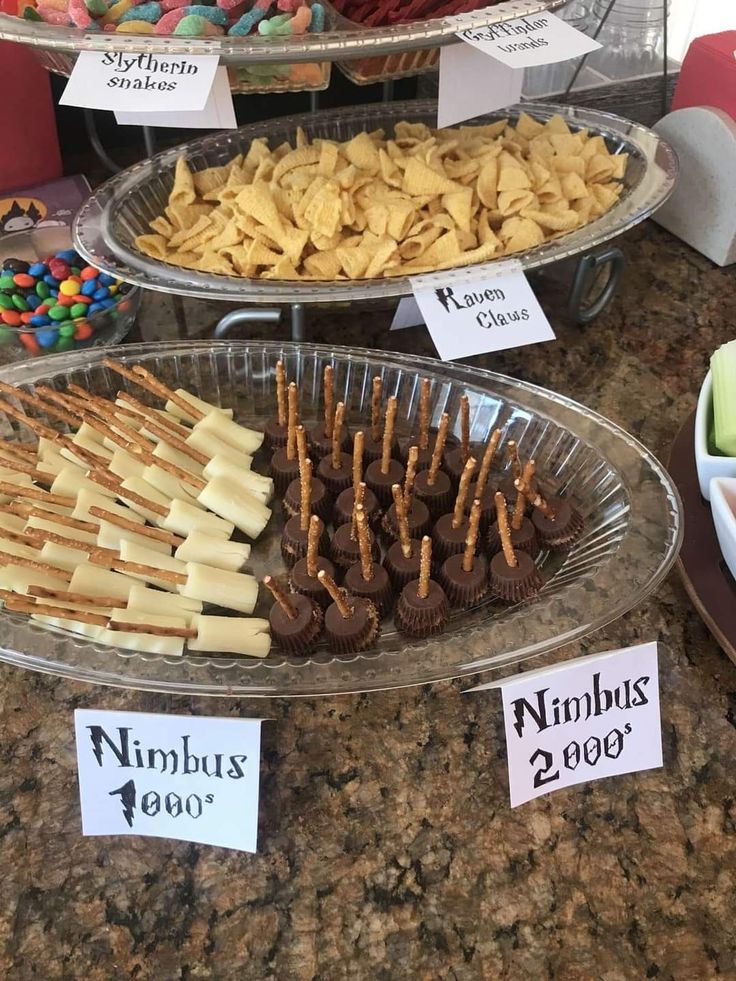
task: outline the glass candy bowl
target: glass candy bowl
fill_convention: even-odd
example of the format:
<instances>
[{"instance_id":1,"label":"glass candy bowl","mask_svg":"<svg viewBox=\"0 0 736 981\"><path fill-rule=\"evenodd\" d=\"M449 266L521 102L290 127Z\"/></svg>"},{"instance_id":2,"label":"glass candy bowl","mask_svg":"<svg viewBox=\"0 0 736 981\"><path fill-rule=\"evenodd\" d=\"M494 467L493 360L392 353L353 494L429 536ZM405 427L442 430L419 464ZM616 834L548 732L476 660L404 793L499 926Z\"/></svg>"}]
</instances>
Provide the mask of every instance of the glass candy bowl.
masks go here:
<instances>
[{"instance_id":1,"label":"glass candy bowl","mask_svg":"<svg viewBox=\"0 0 736 981\"><path fill-rule=\"evenodd\" d=\"M322 373L327 362L335 368L335 397L346 402L351 428L370 417L371 378L382 376L384 396L395 394L399 399L398 431L409 435L416 423L421 378L431 379L432 425L447 411L455 434L459 433L460 395L470 396L472 441L484 441L496 426L518 442L523 457L533 456L546 485L570 495L585 518L584 535L567 556L542 556L543 589L532 600L509 609L487 599L469 611L453 613L445 635L428 641L409 642L386 620L377 648L351 657L335 657L323 646L308 658L286 658L275 647L265 660L189 654L176 658L131 653L100 646L3 610L0 659L15 665L88 682L148 690L223 696L294 696L388 689L502 669L556 648L603 626L637 605L661 582L675 560L683 533L679 497L663 467L639 442L605 418L562 396L511 378L465 366L362 349L240 341L136 345L53 356L0 369L0 379L30 390L40 382L62 390L72 381L109 398L128 383L100 363L107 354L126 364L142 364L172 387L184 387L206 400L233 409L236 420L258 429L275 410L274 375L276 360L284 360L288 378L298 382L303 420L308 424L319 417ZM284 573L279 546L283 518L277 502L269 526L253 548L248 570L259 576ZM271 601L263 588L255 615L266 615ZM13 420L6 420L6 435L29 436ZM266 462L257 458L254 466L264 472ZM151 401L141 389L136 396Z\"/></svg>"}]
</instances>

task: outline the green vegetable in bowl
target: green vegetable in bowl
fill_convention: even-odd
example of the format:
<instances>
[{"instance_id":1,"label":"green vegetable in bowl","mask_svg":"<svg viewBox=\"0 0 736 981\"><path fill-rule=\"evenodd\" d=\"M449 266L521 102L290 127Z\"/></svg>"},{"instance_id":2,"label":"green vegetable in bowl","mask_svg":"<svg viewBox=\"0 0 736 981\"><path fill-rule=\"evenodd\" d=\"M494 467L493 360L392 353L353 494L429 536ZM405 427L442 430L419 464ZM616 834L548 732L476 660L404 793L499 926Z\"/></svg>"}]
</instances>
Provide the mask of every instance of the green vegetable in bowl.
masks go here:
<instances>
[{"instance_id":1,"label":"green vegetable in bowl","mask_svg":"<svg viewBox=\"0 0 736 981\"><path fill-rule=\"evenodd\" d=\"M711 357L711 368L713 380L713 400L714 440L717 450L728 456L736 456L736 340L721 346Z\"/></svg>"}]
</instances>

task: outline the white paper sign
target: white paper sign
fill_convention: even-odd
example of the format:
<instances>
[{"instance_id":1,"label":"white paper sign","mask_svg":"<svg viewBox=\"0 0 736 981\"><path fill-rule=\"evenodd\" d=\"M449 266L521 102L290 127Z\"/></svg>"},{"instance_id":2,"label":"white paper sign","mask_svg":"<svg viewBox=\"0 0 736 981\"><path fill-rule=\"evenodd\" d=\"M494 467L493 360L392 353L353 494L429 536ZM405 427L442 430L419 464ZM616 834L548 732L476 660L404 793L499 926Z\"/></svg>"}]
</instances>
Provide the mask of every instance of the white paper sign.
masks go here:
<instances>
[{"instance_id":1,"label":"white paper sign","mask_svg":"<svg viewBox=\"0 0 736 981\"><path fill-rule=\"evenodd\" d=\"M555 339L554 333L531 288L517 260L510 260L486 265L473 273L472 279L460 270L454 274L446 272L411 278L414 295L441 360L451 360Z\"/></svg>"},{"instance_id":2,"label":"white paper sign","mask_svg":"<svg viewBox=\"0 0 736 981\"><path fill-rule=\"evenodd\" d=\"M115 112L115 119L119 125L144 125L161 128L223 129L236 128L237 124L227 69L224 65L216 70L215 78L204 108L200 110L190 111L158 112L129 112L121 111Z\"/></svg>"},{"instance_id":3,"label":"white paper sign","mask_svg":"<svg viewBox=\"0 0 736 981\"><path fill-rule=\"evenodd\" d=\"M100 109L147 112L194 111L203 109L210 93L219 59L217 55L196 55L169 56L149 54L127 54L120 52L106 52L81 51L60 100L60 104Z\"/></svg>"},{"instance_id":4,"label":"white paper sign","mask_svg":"<svg viewBox=\"0 0 736 981\"><path fill-rule=\"evenodd\" d=\"M438 103L438 124L440 128L454 125L459 122L501 109L518 102L521 96L523 77L523 71L510 68L499 61L488 57L485 52L467 44L452 44L440 48Z\"/></svg>"},{"instance_id":5,"label":"white paper sign","mask_svg":"<svg viewBox=\"0 0 736 981\"><path fill-rule=\"evenodd\" d=\"M662 755L658 676L657 644L653 642L619 650L585 657L513 678L478 686L473 692L501 686L507 744L511 806L516 806L554 790L604 777L662 767Z\"/></svg>"},{"instance_id":6,"label":"white paper sign","mask_svg":"<svg viewBox=\"0 0 736 981\"><path fill-rule=\"evenodd\" d=\"M541 13L514 20L465 31L457 35L464 41L511 68L519 69L556 63L579 57L602 47L599 42L574 28L570 24L550 13Z\"/></svg>"},{"instance_id":7,"label":"white paper sign","mask_svg":"<svg viewBox=\"0 0 736 981\"><path fill-rule=\"evenodd\" d=\"M424 319L421 313L414 297L403 297L398 304L390 329L390 332L424 324Z\"/></svg>"},{"instance_id":8,"label":"white paper sign","mask_svg":"<svg viewBox=\"0 0 736 981\"><path fill-rule=\"evenodd\" d=\"M255 852L257 837L261 720L201 717L93 710L75 710L75 725L83 835L134 835L163 837Z\"/></svg>"}]
</instances>

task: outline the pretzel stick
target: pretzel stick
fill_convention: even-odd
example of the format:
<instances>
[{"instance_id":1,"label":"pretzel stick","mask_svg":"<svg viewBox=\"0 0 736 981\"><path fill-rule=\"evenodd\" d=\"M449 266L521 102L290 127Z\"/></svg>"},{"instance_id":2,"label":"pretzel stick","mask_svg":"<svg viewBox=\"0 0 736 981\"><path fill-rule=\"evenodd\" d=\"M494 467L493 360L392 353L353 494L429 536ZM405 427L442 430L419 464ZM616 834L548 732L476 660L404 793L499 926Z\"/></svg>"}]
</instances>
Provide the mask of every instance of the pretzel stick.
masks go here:
<instances>
[{"instance_id":1,"label":"pretzel stick","mask_svg":"<svg viewBox=\"0 0 736 981\"><path fill-rule=\"evenodd\" d=\"M72 605L78 605L95 606L103 608L125 607L128 601L117 597L100 597L81 593L56 590L41 586L30 585L27 593L35 597L59 600Z\"/></svg>"},{"instance_id":2,"label":"pretzel stick","mask_svg":"<svg viewBox=\"0 0 736 981\"><path fill-rule=\"evenodd\" d=\"M51 403L47 403L38 397L31 394L21 389L0 381L0 392L16 399L23 404L42 411L53 418L56 418L75 429L78 425L77 419L64 409Z\"/></svg>"},{"instance_id":3,"label":"pretzel stick","mask_svg":"<svg viewBox=\"0 0 736 981\"><path fill-rule=\"evenodd\" d=\"M353 508L351 516L351 533L350 537L353 542L357 539L357 509L362 506L364 502L366 485L364 482L360 482L354 493L354 497Z\"/></svg>"},{"instance_id":4,"label":"pretzel stick","mask_svg":"<svg viewBox=\"0 0 736 981\"><path fill-rule=\"evenodd\" d=\"M4 400L0 399L0 410L10 417L27 426L36 436L48 439L53 440L59 435L58 431L34 419Z\"/></svg>"},{"instance_id":5,"label":"pretzel stick","mask_svg":"<svg viewBox=\"0 0 736 981\"><path fill-rule=\"evenodd\" d=\"M54 403L61 407L77 420L73 423L73 427L77 428L82 411L82 407L78 405L77 401L68 396L58 392L48 386L38 385L35 390L47 401Z\"/></svg>"},{"instance_id":6,"label":"pretzel stick","mask_svg":"<svg viewBox=\"0 0 736 981\"><path fill-rule=\"evenodd\" d=\"M507 443L507 450L508 456L512 464L515 479L521 478L522 474L522 468L518 448L518 444L513 439Z\"/></svg>"},{"instance_id":7,"label":"pretzel stick","mask_svg":"<svg viewBox=\"0 0 736 981\"><path fill-rule=\"evenodd\" d=\"M514 568L519 564L513 548L509 528L507 506L504 495L500 492L496 492L494 499L496 504L498 529L504 555L506 562L509 567Z\"/></svg>"},{"instance_id":8,"label":"pretzel stick","mask_svg":"<svg viewBox=\"0 0 736 981\"><path fill-rule=\"evenodd\" d=\"M353 486L354 492L362 480L364 444L364 434L362 430L355 434L353 448L352 474Z\"/></svg>"},{"instance_id":9,"label":"pretzel stick","mask_svg":"<svg viewBox=\"0 0 736 981\"><path fill-rule=\"evenodd\" d=\"M188 416L200 421L206 415L192 403L183 398L176 392L170 389L143 368L137 366L135 370L130 370L121 364L109 358L104 358L102 364L142 388L159 397L170 401L179 407Z\"/></svg>"},{"instance_id":10,"label":"pretzel stick","mask_svg":"<svg viewBox=\"0 0 736 981\"><path fill-rule=\"evenodd\" d=\"M307 543L306 564L307 575L311 578L316 578L318 569L317 563L319 543L321 531L320 525L321 523L317 515L310 515Z\"/></svg>"},{"instance_id":11,"label":"pretzel stick","mask_svg":"<svg viewBox=\"0 0 736 981\"><path fill-rule=\"evenodd\" d=\"M49 564L21 556L16 556L4 551L0 551L0 565L13 565L38 571L57 577L67 582L71 581L72 574L65 570L59 569Z\"/></svg>"},{"instance_id":12,"label":"pretzel stick","mask_svg":"<svg viewBox=\"0 0 736 981\"><path fill-rule=\"evenodd\" d=\"M322 569L317 574L318 581L326 588L339 612L344 619L350 619L354 614L354 609L350 604L347 598L347 591L339 588L332 577Z\"/></svg>"},{"instance_id":13,"label":"pretzel stick","mask_svg":"<svg viewBox=\"0 0 736 981\"><path fill-rule=\"evenodd\" d=\"M449 424L449 414L443 412L436 437L427 480L428 486L434 486L441 464L445 446Z\"/></svg>"},{"instance_id":14,"label":"pretzel stick","mask_svg":"<svg viewBox=\"0 0 736 981\"><path fill-rule=\"evenodd\" d=\"M342 459L341 454L345 409L344 403L341 401L337 403L335 411L334 423L332 437L332 448L331 452L332 458L332 470L338 470L342 469Z\"/></svg>"},{"instance_id":15,"label":"pretzel stick","mask_svg":"<svg viewBox=\"0 0 736 981\"><path fill-rule=\"evenodd\" d=\"M91 469L100 467L107 469L109 462L108 458L89 449L75 444L72 437L67 434L57 434L55 438L55 443L60 444L85 464Z\"/></svg>"},{"instance_id":16,"label":"pretzel stick","mask_svg":"<svg viewBox=\"0 0 736 981\"><path fill-rule=\"evenodd\" d=\"M107 623L107 628L112 631L131 633L140 633L154 636L169 637L188 639L195 639L198 633L196 629L185 627L164 626L151 624L117 621L111 618Z\"/></svg>"},{"instance_id":17,"label":"pretzel stick","mask_svg":"<svg viewBox=\"0 0 736 981\"><path fill-rule=\"evenodd\" d=\"M32 516L48 520L52 520L59 525L91 533L95 533L99 532L99 525L94 523L51 512L44 511L38 508L30 507L27 516ZM96 509L90 509L91 512Z\"/></svg>"},{"instance_id":18,"label":"pretzel stick","mask_svg":"<svg viewBox=\"0 0 736 981\"><path fill-rule=\"evenodd\" d=\"M392 493L396 512L398 531L398 537L402 553L405 558L410 558L412 554L412 550L405 499L400 487L397 483L392 486Z\"/></svg>"},{"instance_id":19,"label":"pretzel stick","mask_svg":"<svg viewBox=\"0 0 736 981\"><path fill-rule=\"evenodd\" d=\"M366 514L362 505L359 505L356 510L357 531L360 555L361 571L362 579L367 582L374 578L373 560L367 520Z\"/></svg>"},{"instance_id":20,"label":"pretzel stick","mask_svg":"<svg viewBox=\"0 0 736 981\"><path fill-rule=\"evenodd\" d=\"M209 463L211 458L198 450L195 449L181 439L175 434L169 431L166 427L151 419L145 419L145 426L150 432L157 436L164 442L184 455L189 457L199 464L205 466ZM148 440L141 436L140 438L145 441L143 445L150 445Z\"/></svg>"},{"instance_id":21,"label":"pretzel stick","mask_svg":"<svg viewBox=\"0 0 736 981\"><path fill-rule=\"evenodd\" d=\"M416 446L412 446L409 451L403 491L404 505L407 512L411 509L414 484L417 471L419 448Z\"/></svg>"},{"instance_id":22,"label":"pretzel stick","mask_svg":"<svg viewBox=\"0 0 736 981\"><path fill-rule=\"evenodd\" d=\"M458 492L454 507L452 522L452 529L458 529L464 520L466 504L472 478L477 460L470 455L466 461L460 478Z\"/></svg>"},{"instance_id":23,"label":"pretzel stick","mask_svg":"<svg viewBox=\"0 0 736 981\"><path fill-rule=\"evenodd\" d=\"M418 445L421 450L427 450L429 441L430 401L430 394L431 384L429 379L422 379L419 404L419 436Z\"/></svg>"},{"instance_id":24,"label":"pretzel stick","mask_svg":"<svg viewBox=\"0 0 736 981\"><path fill-rule=\"evenodd\" d=\"M382 380L380 376L375 376L372 381L371 420L371 437L373 442L376 443L381 439L381 411L382 389Z\"/></svg>"},{"instance_id":25,"label":"pretzel stick","mask_svg":"<svg viewBox=\"0 0 736 981\"><path fill-rule=\"evenodd\" d=\"M140 524L99 507L94 506L89 508L89 513L94 516L106 521L110 524L130 531L147 538L161 542L176 548L182 544L185 539L164 530L155 528ZM99 526L92 526L99 529Z\"/></svg>"},{"instance_id":26,"label":"pretzel stick","mask_svg":"<svg viewBox=\"0 0 736 981\"><path fill-rule=\"evenodd\" d=\"M135 429L123 422L117 413L110 408L110 404L100 399L92 398L86 405L86 410L81 417L87 419L87 413L92 413L107 423L109 427L128 440L131 444L141 446L144 450L153 448L150 440Z\"/></svg>"},{"instance_id":27,"label":"pretzel stick","mask_svg":"<svg viewBox=\"0 0 736 981\"><path fill-rule=\"evenodd\" d=\"M312 497L312 469L313 465L311 459L304 460L304 465L300 472L300 531L307 532L309 527Z\"/></svg>"},{"instance_id":28,"label":"pretzel stick","mask_svg":"<svg viewBox=\"0 0 736 981\"><path fill-rule=\"evenodd\" d=\"M472 504L468 532L465 542L465 548L463 557L462 568L464 572L471 572L473 569L479 529L479 525L481 513L481 504L479 500L475 499Z\"/></svg>"},{"instance_id":29,"label":"pretzel stick","mask_svg":"<svg viewBox=\"0 0 736 981\"><path fill-rule=\"evenodd\" d=\"M480 499L482 499L485 489L493 458L502 435L502 431L497 428L492 434L487 444L484 454L476 483L475 496Z\"/></svg>"},{"instance_id":30,"label":"pretzel stick","mask_svg":"<svg viewBox=\"0 0 736 981\"><path fill-rule=\"evenodd\" d=\"M277 418L278 426L285 427L287 420L286 397L286 376L283 362L280 359L276 364L275 372L276 380Z\"/></svg>"},{"instance_id":31,"label":"pretzel stick","mask_svg":"<svg viewBox=\"0 0 736 981\"><path fill-rule=\"evenodd\" d=\"M14 532L8 529L0 528L0 540L6 540L18 544L24 545L36 549L36 539L32 536L30 532Z\"/></svg>"},{"instance_id":32,"label":"pretzel stick","mask_svg":"<svg viewBox=\"0 0 736 981\"><path fill-rule=\"evenodd\" d=\"M146 424L153 418L159 424L169 429L184 440L193 430L175 421L159 411L143 403L127 392L121 390L116 393L116 398L126 403L123 411L145 420ZM120 405L115 408L121 409Z\"/></svg>"},{"instance_id":33,"label":"pretzel stick","mask_svg":"<svg viewBox=\"0 0 736 981\"><path fill-rule=\"evenodd\" d=\"M16 612L50 617L67 621L85 623L105 627L109 624L107 615L90 613L86 611L71 610L62 606L57 606L32 602L17 594L13 594L5 599L5 606L12 612Z\"/></svg>"},{"instance_id":34,"label":"pretzel stick","mask_svg":"<svg viewBox=\"0 0 736 981\"><path fill-rule=\"evenodd\" d=\"M461 459L463 464L467 461L470 451L470 422L469 399L467 395L461 395L461 443L460 447L461 453Z\"/></svg>"},{"instance_id":35,"label":"pretzel stick","mask_svg":"<svg viewBox=\"0 0 736 981\"><path fill-rule=\"evenodd\" d=\"M263 583L273 596L275 601L291 621L297 617L297 612L291 601L275 579L272 576L268 575L263 578Z\"/></svg>"},{"instance_id":36,"label":"pretzel stick","mask_svg":"<svg viewBox=\"0 0 736 981\"><path fill-rule=\"evenodd\" d=\"M298 424L298 391L295 383L291 382L288 387L288 414L287 433L286 456L287 460L293 460L297 457L296 436L296 428Z\"/></svg>"},{"instance_id":37,"label":"pretzel stick","mask_svg":"<svg viewBox=\"0 0 736 981\"><path fill-rule=\"evenodd\" d=\"M334 368L330 365L326 365L324 369L323 378L324 404L324 429L326 438L331 439L333 432L334 404Z\"/></svg>"},{"instance_id":38,"label":"pretzel stick","mask_svg":"<svg viewBox=\"0 0 736 981\"><path fill-rule=\"evenodd\" d=\"M523 522L525 508L527 499L530 499L532 494L531 485L535 470L535 460L529 460L525 466L522 477L515 480L514 485L517 490L517 497L511 523L512 529L519 531Z\"/></svg>"},{"instance_id":39,"label":"pretzel stick","mask_svg":"<svg viewBox=\"0 0 736 981\"><path fill-rule=\"evenodd\" d=\"M0 440L0 445L3 451L9 454L18 456L27 460L31 459L34 460L37 458L37 447L32 447L14 440Z\"/></svg>"},{"instance_id":40,"label":"pretzel stick","mask_svg":"<svg viewBox=\"0 0 736 981\"><path fill-rule=\"evenodd\" d=\"M111 559L108 564L106 559L98 560L96 556L90 556L90 561L97 565L109 565L112 570L121 572L138 574L147 578L155 578L172 584L183 585L187 582L187 575L139 563L130 562L119 559Z\"/></svg>"},{"instance_id":41,"label":"pretzel stick","mask_svg":"<svg viewBox=\"0 0 736 981\"><path fill-rule=\"evenodd\" d=\"M8 482L0 481L0 493L13 497L19 497L25 499L43 502L73 509L76 503L75 498L67 496L55 494L33 487L26 487Z\"/></svg>"},{"instance_id":42,"label":"pretzel stick","mask_svg":"<svg viewBox=\"0 0 736 981\"><path fill-rule=\"evenodd\" d=\"M48 531L31 527L27 533L28 537L34 542L34 545L40 541L44 542L46 541L60 545L79 551L83 552L91 556L94 555L100 558L119 558L120 556L118 551L87 543Z\"/></svg>"},{"instance_id":43,"label":"pretzel stick","mask_svg":"<svg viewBox=\"0 0 736 981\"><path fill-rule=\"evenodd\" d=\"M0 466L18 473L23 473L42 483L49 484L53 482L53 476L38 470L29 462L25 462L13 457L0 459ZM0 455L2 451L0 448Z\"/></svg>"},{"instance_id":44,"label":"pretzel stick","mask_svg":"<svg viewBox=\"0 0 736 981\"><path fill-rule=\"evenodd\" d=\"M422 539L421 546L420 568L418 586L418 597L425 600L429 594L429 585L431 573L431 557L432 547L431 538L425 535Z\"/></svg>"},{"instance_id":45,"label":"pretzel stick","mask_svg":"<svg viewBox=\"0 0 736 981\"><path fill-rule=\"evenodd\" d=\"M306 431L304 426L300 424L296 429L297 457L298 457L300 473L308 457L308 444Z\"/></svg>"},{"instance_id":46,"label":"pretzel stick","mask_svg":"<svg viewBox=\"0 0 736 981\"><path fill-rule=\"evenodd\" d=\"M138 494L123 487L121 482L114 479L108 475L96 471L88 473L88 478L94 482L110 490L115 492L118 497L123 500L127 500L156 514L162 517L166 517L169 513L169 508L165 507Z\"/></svg>"},{"instance_id":47,"label":"pretzel stick","mask_svg":"<svg viewBox=\"0 0 736 981\"><path fill-rule=\"evenodd\" d=\"M543 499L537 492L537 494L531 504L540 511L547 518L553 522L556 518L556 514L545 499Z\"/></svg>"},{"instance_id":48,"label":"pretzel stick","mask_svg":"<svg viewBox=\"0 0 736 981\"><path fill-rule=\"evenodd\" d=\"M385 418L381 462L381 474L388 474L391 457L391 451L393 443L396 417L398 405L396 397L392 396L388 400Z\"/></svg>"},{"instance_id":49,"label":"pretzel stick","mask_svg":"<svg viewBox=\"0 0 736 981\"><path fill-rule=\"evenodd\" d=\"M31 504L25 504L21 502L14 501L9 503L0 504L0 513L6 513L21 517L27 518L29 514L35 510ZM42 512L42 516L47 519L54 513L47 510Z\"/></svg>"}]
</instances>

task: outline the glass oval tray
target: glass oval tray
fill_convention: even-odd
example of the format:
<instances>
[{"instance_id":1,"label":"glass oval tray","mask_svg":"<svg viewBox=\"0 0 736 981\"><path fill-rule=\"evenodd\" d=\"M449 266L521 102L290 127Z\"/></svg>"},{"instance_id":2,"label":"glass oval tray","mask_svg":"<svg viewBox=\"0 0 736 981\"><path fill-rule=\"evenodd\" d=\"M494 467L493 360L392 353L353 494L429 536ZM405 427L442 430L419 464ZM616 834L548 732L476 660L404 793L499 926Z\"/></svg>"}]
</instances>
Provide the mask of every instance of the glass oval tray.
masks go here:
<instances>
[{"instance_id":1,"label":"glass oval tray","mask_svg":"<svg viewBox=\"0 0 736 981\"><path fill-rule=\"evenodd\" d=\"M262 695L314 695L401 687L504 668L567 643L603 626L637 605L661 582L677 556L682 534L681 503L667 473L648 450L613 423L569 399L521 381L466 366L361 349L241 341L138 345L52 356L1 370L0 379L30 389L42 382L62 390L71 381L113 398L122 381L100 363L105 355L146 366L173 387L183 386L209 401L234 409L236 420L258 427L274 412L274 373L276 360L283 358L289 378L298 381L303 419L318 419L322 372L326 362L335 367L335 395L347 404L351 425L369 416L372 377L382 375L385 393L399 396L398 431L409 434L416 422L420 379L431 378L433 426L445 410L458 433L460 396L467 392L471 403L471 439L483 442L497 425L518 442L523 456L534 456L546 482L570 495L585 518L585 535L567 556L543 559L544 588L530 602L506 609L489 600L468 611L454 613L445 634L431 641L409 642L387 621L376 649L351 657L335 657L324 647L308 658L285 658L275 648L266 660L187 654L180 659L134 654L93 644L3 611L0 659L16 665L88 682L149 690L227 696ZM282 519L277 505L268 528L253 548L249 570L258 575L284 572L279 548ZM270 604L261 596L255 615L266 614ZM7 420L7 429L19 435L17 423Z\"/></svg>"},{"instance_id":2,"label":"glass oval tray","mask_svg":"<svg viewBox=\"0 0 736 981\"><path fill-rule=\"evenodd\" d=\"M367 106L283 118L193 140L133 166L100 186L81 207L73 227L75 246L90 263L122 279L152 289L186 295L248 303L323 303L390 298L411 294L409 278L304 283L225 276L182 268L148 257L135 248L134 237L149 232L148 221L163 213L172 185L176 161L183 153L195 170L222 165L247 148L256 137L269 137L272 147L293 136L300 125L311 138L347 140L360 131L382 128L391 133L396 122L406 119L436 127L437 105L432 101L415 101ZM574 129L584 127L604 137L611 151L630 153L623 195L609 212L584 227L535 248L513 255L528 271L590 250L645 219L667 199L674 187L678 169L676 157L669 144L648 128L604 112L538 103L527 103L475 120L476 124L518 114L522 108L536 118L547 119L559 112ZM443 277L461 282L479 274L485 266L473 265L442 273Z\"/></svg>"},{"instance_id":3,"label":"glass oval tray","mask_svg":"<svg viewBox=\"0 0 736 981\"><path fill-rule=\"evenodd\" d=\"M392 27L362 28L335 14L326 2L329 30L316 34L274 39L260 36L203 38L122 34L97 32L93 33L70 27L61 27L0 13L0 38L56 52L92 51L173 55L218 55L222 64L319 61L393 53L404 50L453 43L458 32L486 27L492 24L561 8L568 0L507 0L494 6L452 17L441 17Z\"/></svg>"}]
</instances>

